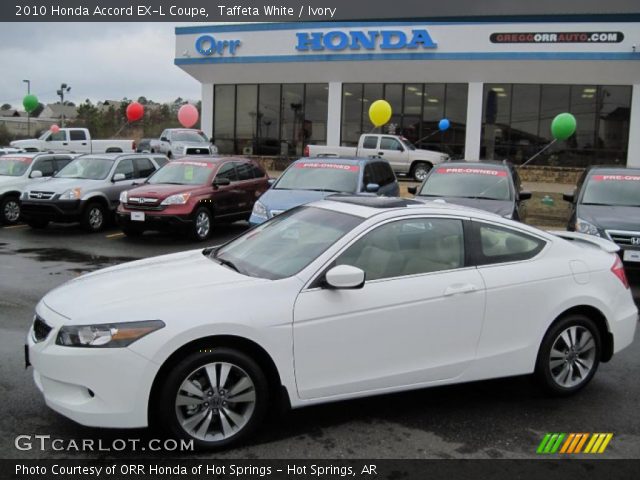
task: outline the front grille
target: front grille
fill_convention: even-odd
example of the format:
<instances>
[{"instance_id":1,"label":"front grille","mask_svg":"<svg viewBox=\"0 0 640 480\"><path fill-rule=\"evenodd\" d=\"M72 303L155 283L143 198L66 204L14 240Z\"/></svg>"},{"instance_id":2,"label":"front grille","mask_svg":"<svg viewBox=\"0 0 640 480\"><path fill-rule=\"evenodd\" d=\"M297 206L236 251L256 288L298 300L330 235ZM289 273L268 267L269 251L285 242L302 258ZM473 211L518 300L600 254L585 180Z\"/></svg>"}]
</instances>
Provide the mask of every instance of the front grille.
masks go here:
<instances>
[{"instance_id":1,"label":"front grille","mask_svg":"<svg viewBox=\"0 0 640 480\"><path fill-rule=\"evenodd\" d=\"M40 191L30 191L29 194L29 199L42 200L48 200L52 198L54 196L55 192Z\"/></svg>"},{"instance_id":2,"label":"front grille","mask_svg":"<svg viewBox=\"0 0 640 480\"><path fill-rule=\"evenodd\" d=\"M640 232L630 231L607 230L606 232L613 242L614 242L622 247L640 247Z\"/></svg>"},{"instance_id":3,"label":"front grille","mask_svg":"<svg viewBox=\"0 0 640 480\"><path fill-rule=\"evenodd\" d=\"M36 342L41 342L46 339L49 334L53 328L47 325L37 314L34 319L33 328L34 338Z\"/></svg>"},{"instance_id":4,"label":"front grille","mask_svg":"<svg viewBox=\"0 0 640 480\"><path fill-rule=\"evenodd\" d=\"M210 154L210 151L208 147L201 147L197 148L187 148L185 153L188 155L209 154Z\"/></svg>"},{"instance_id":5,"label":"front grille","mask_svg":"<svg viewBox=\"0 0 640 480\"><path fill-rule=\"evenodd\" d=\"M159 205L160 199L147 197L129 197L126 204L126 208L136 210L153 210L158 211L164 209L165 206Z\"/></svg>"}]
</instances>

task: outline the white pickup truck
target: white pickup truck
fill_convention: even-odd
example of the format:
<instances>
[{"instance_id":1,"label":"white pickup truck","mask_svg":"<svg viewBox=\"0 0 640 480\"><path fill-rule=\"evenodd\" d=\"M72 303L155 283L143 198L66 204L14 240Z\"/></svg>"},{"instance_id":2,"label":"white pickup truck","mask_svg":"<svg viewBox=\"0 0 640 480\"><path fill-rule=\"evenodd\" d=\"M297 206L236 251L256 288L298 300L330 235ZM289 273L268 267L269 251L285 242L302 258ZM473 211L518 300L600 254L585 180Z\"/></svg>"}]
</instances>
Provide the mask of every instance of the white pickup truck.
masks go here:
<instances>
[{"instance_id":1,"label":"white pickup truck","mask_svg":"<svg viewBox=\"0 0 640 480\"><path fill-rule=\"evenodd\" d=\"M449 155L439 152L427 150L417 149L405 138L397 135L379 134L361 134L357 147L336 147L313 145L306 145L303 156L310 157L367 157L378 156L388 161L395 173L407 175L421 182L426 178L427 174L432 167L449 159Z\"/></svg>"},{"instance_id":2,"label":"white pickup truck","mask_svg":"<svg viewBox=\"0 0 640 480\"><path fill-rule=\"evenodd\" d=\"M111 139L105 140L93 140L88 129L84 128L60 128L56 133L49 130L45 132L37 139L16 140L10 143L11 147L22 149L29 152L48 151L46 152L83 153L126 153L135 152L136 146L134 140Z\"/></svg>"}]
</instances>

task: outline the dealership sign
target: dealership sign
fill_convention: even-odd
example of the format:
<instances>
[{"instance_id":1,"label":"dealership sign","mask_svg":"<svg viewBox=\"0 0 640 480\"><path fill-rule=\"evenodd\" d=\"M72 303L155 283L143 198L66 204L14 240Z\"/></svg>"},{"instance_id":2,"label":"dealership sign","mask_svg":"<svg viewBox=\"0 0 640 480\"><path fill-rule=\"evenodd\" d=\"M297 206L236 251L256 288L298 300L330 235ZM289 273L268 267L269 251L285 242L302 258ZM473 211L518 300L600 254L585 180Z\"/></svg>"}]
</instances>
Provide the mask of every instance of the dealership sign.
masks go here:
<instances>
[{"instance_id":1,"label":"dealership sign","mask_svg":"<svg viewBox=\"0 0 640 480\"><path fill-rule=\"evenodd\" d=\"M198 53L204 56L210 56L214 54L223 55L228 52L231 55L235 55L237 48L241 45L241 40L216 40L212 35L202 35L196 39L195 48Z\"/></svg>"},{"instance_id":2,"label":"dealership sign","mask_svg":"<svg viewBox=\"0 0 640 480\"><path fill-rule=\"evenodd\" d=\"M301 51L340 51L349 50L353 51L362 50L402 50L433 49L438 46L432 39L428 31L424 29L415 29L408 32L397 30L352 30L348 31L334 30L323 32L296 32L297 41L296 50Z\"/></svg>"},{"instance_id":3,"label":"dealership sign","mask_svg":"<svg viewBox=\"0 0 640 480\"><path fill-rule=\"evenodd\" d=\"M615 32L514 32L492 33L490 36L490 42L499 44L512 43L614 43L621 43L624 38L624 33L617 31Z\"/></svg>"}]
</instances>

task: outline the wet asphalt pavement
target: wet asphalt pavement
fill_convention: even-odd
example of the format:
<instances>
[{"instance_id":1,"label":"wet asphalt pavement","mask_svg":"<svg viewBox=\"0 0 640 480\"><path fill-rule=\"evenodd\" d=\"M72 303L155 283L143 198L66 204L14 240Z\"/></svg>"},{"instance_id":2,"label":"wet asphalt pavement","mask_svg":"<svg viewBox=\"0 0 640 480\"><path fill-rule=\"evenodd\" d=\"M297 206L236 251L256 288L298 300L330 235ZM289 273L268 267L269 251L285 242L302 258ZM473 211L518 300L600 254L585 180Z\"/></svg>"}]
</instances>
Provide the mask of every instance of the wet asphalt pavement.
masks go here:
<instances>
[{"instance_id":1,"label":"wet asphalt pavement","mask_svg":"<svg viewBox=\"0 0 640 480\"><path fill-rule=\"evenodd\" d=\"M561 400L545 397L524 377L430 389L307 408L270 419L251 444L215 456L221 458L273 459L278 458L511 458L534 457L536 447L546 432L614 432L614 437L605 454L606 458L640 458L640 383L637 378L640 368L639 339L633 345L602 366L589 387L577 396ZM66 440L92 439L109 446L114 439L140 439L144 442L158 435L146 430L110 430L82 427L48 409L32 380L30 370L24 370L23 343L37 302L46 292L79 274L135 259L206 246L168 235L149 234L140 239L127 239L115 229L90 236L75 226L54 226L42 231L34 231L25 226L0 228L0 397L2 404L0 419L0 458L100 458L118 456L145 458L167 456L167 453L135 452L128 451L122 454L100 452L20 451L13 446L17 435L48 435ZM215 245L242 232L247 227L240 223L218 229L207 245ZM640 299L639 281L635 280L634 294ZM188 453L187 457L209 457L213 455Z\"/></svg>"}]
</instances>

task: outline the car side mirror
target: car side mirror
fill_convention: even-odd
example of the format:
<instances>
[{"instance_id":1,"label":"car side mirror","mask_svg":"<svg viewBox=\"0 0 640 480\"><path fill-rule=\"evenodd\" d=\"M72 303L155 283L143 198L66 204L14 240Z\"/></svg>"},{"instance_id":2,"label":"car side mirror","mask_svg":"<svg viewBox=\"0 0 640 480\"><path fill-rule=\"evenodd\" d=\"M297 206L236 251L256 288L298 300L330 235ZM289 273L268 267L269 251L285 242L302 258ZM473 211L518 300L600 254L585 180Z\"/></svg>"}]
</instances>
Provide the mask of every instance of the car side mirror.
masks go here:
<instances>
[{"instance_id":1,"label":"car side mirror","mask_svg":"<svg viewBox=\"0 0 640 480\"><path fill-rule=\"evenodd\" d=\"M164 142L171 143L169 139L166 137L161 137L160 140Z\"/></svg>"},{"instance_id":2,"label":"car side mirror","mask_svg":"<svg viewBox=\"0 0 640 480\"><path fill-rule=\"evenodd\" d=\"M115 173L112 179L113 182L117 182L125 180L126 178L125 174L121 173Z\"/></svg>"},{"instance_id":3,"label":"car side mirror","mask_svg":"<svg viewBox=\"0 0 640 480\"><path fill-rule=\"evenodd\" d=\"M379 192L378 191L380 187L379 184L375 183L368 183L365 188L366 192L373 193Z\"/></svg>"},{"instance_id":4,"label":"car side mirror","mask_svg":"<svg viewBox=\"0 0 640 480\"><path fill-rule=\"evenodd\" d=\"M563 193L562 197L564 201L566 201L572 203L573 203L575 196L575 194L573 193Z\"/></svg>"},{"instance_id":5,"label":"car side mirror","mask_svg":"<svg viewBox=\"0 0 640 480\"><path fill-rule=\"evenodd\" d=\"M325 275L325 283L327 287L335 289L359 289L363 287L365 283L365 272L359 268L348 265L339 265L330 269Z\"/></svg>"},{"instance_id":6,"label":"car side mirror","mask_svg":"<svg viewBox=\"0 0 640 480\"><path fill-rule=\"evenodd\" d=\"M519 200L523 201L526 200L530 200L532 197L532 192L525 191L521 191L519 194Z\"/></svg>"},{"instance_id":7,"label":"car side mirror","mask_svg":"<svg viewBox=\"0 0 640 480\"><path fill-rule=\"evenodd\" d=\"M43 175L42 171L36 170L35 170L31 172L30 178L42 178L43 176Z\"/></svg>"},{"instance_id":8,"label":"car side mirror","mask_svg":"<svg viewBox=\"0 0 640 480\"><path fill-rule=\"evenodd\" d=\"M217 177L212 181L212 186L217 187L230 185L231 182L229 178L223 177L219 178Z\"/></svg>"},{"instance_id":9,"label":"car side mirror","mask_svg":"<svg viewBox=\"0 0 640 480\"><path fill-rule=\"evenodd\" d=\"M411 186L407 188L407 190L409 194L416 195L417 193L417 186Z\"/></svg>"}]
</instances>

